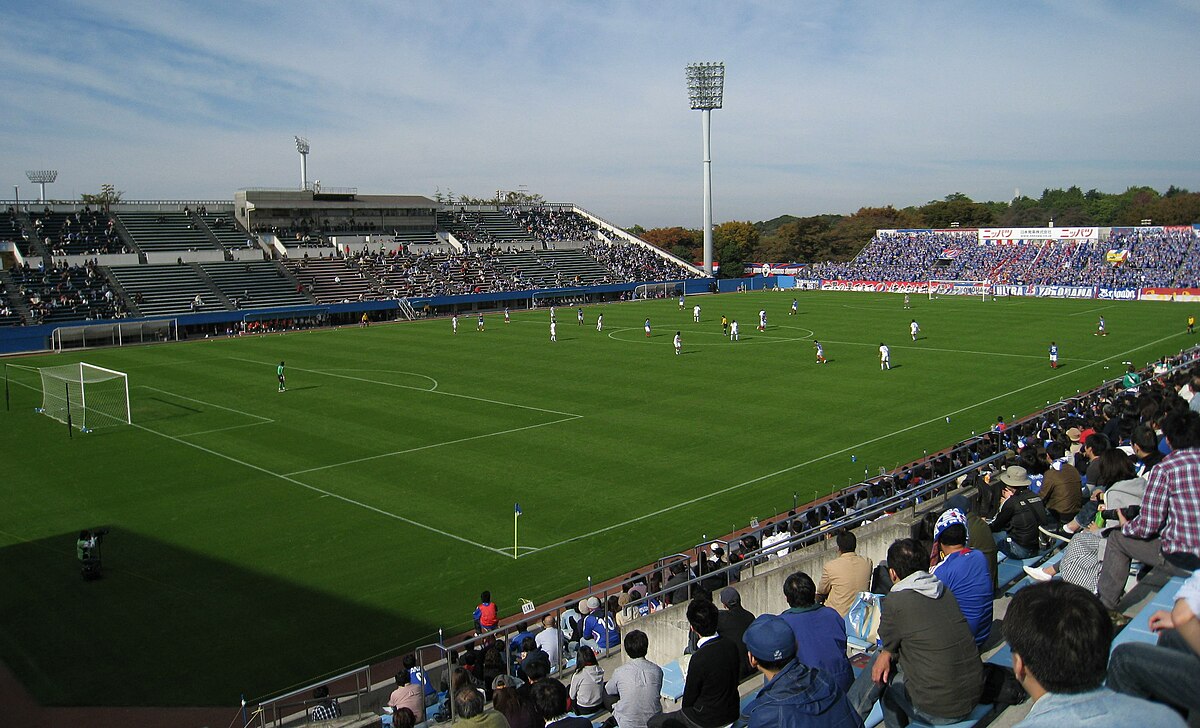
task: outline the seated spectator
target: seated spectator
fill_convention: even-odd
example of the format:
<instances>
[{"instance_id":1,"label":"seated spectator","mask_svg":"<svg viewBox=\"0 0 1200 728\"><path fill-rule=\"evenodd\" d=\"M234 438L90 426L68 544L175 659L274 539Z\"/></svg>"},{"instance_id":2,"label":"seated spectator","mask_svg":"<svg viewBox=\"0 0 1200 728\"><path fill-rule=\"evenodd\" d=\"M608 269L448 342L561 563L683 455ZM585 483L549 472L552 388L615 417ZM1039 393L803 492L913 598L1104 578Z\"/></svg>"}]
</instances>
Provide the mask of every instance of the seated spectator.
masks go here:
<instances>
[{"instance_id":1,"label":"seated spectator","mask_svg":"<svg viewBox=\"0 0 1200 728\"><path fill-rule=\"evenodd\" d=\"M583 620L581 645L587 645L597 652L604 653L620 644L620 635L613 614L602 612L600 600L596 597L590 597L586 603L587 613Z\"/></svg>"},{"instance_id":2,"label":"seated spectator","mask_svg":"<svg viewBox=\"0 0 1200 728\"><path fill-rule=\"evenodd\" d=\"M741 598L739 592L733 587L727 587L720 591L720 600L725 609L719 610L718 625L718 632L721 636L731 639L736 643L741 654L745 654L745 647L742 637L745 630L754 620L755 616L741 605ZM748 677L754 672L747 659L743 658L741 665L741 679Z\"/></svg>"},{"instance_id":3,"label":"seated spectator","mask_svg":"<svg viewBox=\"0 0 1200 728\"><path fill-rule=\"evenodd\" d=\"M569 694L573 711L576 715L591 716L604 709L604 670L599 665L594 651L588 645L581 645L578 654L578 668L571 679Z\"/></svg>"},{"instance_id":4,"label":"seated spectator","mask_svg":"<svg viewBox=\"0 0 1200 728\"><path fill-rule=\"evenodd\" d=\"M894 584L883 605L879 631L882 646L855 682L848 695L859 716L866 719L877 699L881 701L886 725L890 728L906 725L914 720L935 724L949 723L964 719L975 708L982 690L982 665L971 631L952 593L942 582L926 571L929 556L914 539L901 539L890 545L887 554L888 572Z\"/></svg>"},{"instance_id":5,"label":"seated spectator","mask_svg":"<svg viewBox=\"0 0 1200 728\"><path fill-rule=\"evenodd\" d=\"M1017 592L1008 608L1004 622L1004 634L1011 648L1014 674L1034 702L1026 718L1017 725L1023 728L1082 726L1093 728L1139 726L1162 728L1184 727L1184 721L1169 708L1115 692L1103 686L1114 627L1103 605L1083 588L1064 582L1056 581L1027 587Z\"/></svg>"},{"instance_id":6,"label":"seated spectator","mask_svg":"<svg viewBox=\"0 0 1200 728\"><path fill-rule=\"evenodd\" d=\"M325 686L321 686L314 689L313 698L317 703L309 710L309 717L312 722L330 720L341 716L341 711L340 706L337 702L329 697L329 689Z\"/></svg>"},{"instance_id":7,"label":"seated spectator","mask_svg":"<svg viewBox=\"0 0 1200 728\"><path fill-rule=\"evenodd\" d=\"M816 601L816 587L811 578L803 572L795 572L785 580L783 591L790 608L780 615L793 631L796 642L796 660L809 667L821 670L843 691L848 690L854 678L852 669L847 657L847 640L844 618L830 607L819 605Z\"/></svg>"},{"instance_id":8,"label":"seated spectator","mask_svg":"<svg viewBox=\"0 0 1200 728\"><path fill-rule=\"evenodd\" d=\"M508 675L502 674L495 677L491 685L493 708L505 717L508 722L510 728L542 728L542 721L535 713L530 702L522 701L517 689L521 685L516 679Z\"/></svg>"},{"instance_id":9,"label":"seated spectator","mask_svg":"<svg viewBox=\"0 0 1200 728\"><path fill-rule=\"evenodd\" d=\"M1112 652L1108 675L1108 687L1118 692L1167 704L1186 714L1190 725L1195 725L1200 715L1200 619L1200 571L1195 571L1178 592L1172 611L1159 610L1150 617L1150 628L1158 634L1157 646L1134 641L1118 645Z\"/></svg>"},{"instance_id":10,"label":"seated spectator","mask_svg":"<svg viewBox=\"0 0 1200 728\"><path fill-rule=\"evenodd\" d=\"M475 728L511 728L503 714L497 711L485 712L485 702L483 692L473 687L469 686L461 688L454 692L454 718L453 725L460 725Z\"/></svg>"},{"instance_id":11,"label":"seated spectator","mask_svg":"<svg viewBox=\"0 0 1200 728\"><path fill-rule=\"evenodd\" d=\"M983 519L979 513L978 503L983 502L984 494L981 490L973 500L961 494L952 496L946 500L946 507L957 509L966 515L967 519L968 543L972 549L983 553L988 562L989 571L991 576L993 589L998 585L998 549L987 522Z\"/></svg>"},{"instance_id":12,"label":"seated spectator","mask_svg":"<svg viewBox=\"0 0 1200 728\"><path fill-rule=\"evenodd\" d=\"M736 643L717 634L718 610L712 602L702 599L693 599L688 605L687 614L690 630L698 637L697 650L692 654L686 676L681 710L656 715L648 721L649 728L722 728L737 720L739 713L739 658Z\"/></svg>"},{"instance_id":13,"label":"seated spectator","mask_svg":"<svg viewBox=\"0 0 1200 728\"><path fill-rule=\"evenodd\" d=\"M870 561L856 553L857 540L853 532L845 529L836 536L838 557L825 564L817 591L817 598L844 618L860 592L869 590L869 584L872 566Z\"/></svg>"},{"instance_id":14,"label":"seated spectator","mask_svg":"<svg viewBox=\"0 0 1200 728\"><path fill-rule=\"evenodd\" d=\"M647 636L641 630L632 630L626 633L623 643L627 661L615 669L606 687L607 695L617 698L611 717L605 725L609 728L615 724L619 728L646 728L649 720L662 712L660 698L663 680L662 668L646 658L649 644Z\"/></svg>"},{"instance_id":15,"label":"seated spectator","mask_svg":"<svg viewBox=\"0 0 1200 728\"><path fill-rule=\"evenodd\" d=\"M426 706L434 705L437 701L437 691L432 683L423 667L418 664L415 655L409 654L404 656L403 661L403 666L409 673L411 683L421 685L424 693Z\"/></svg>"},{"instance_id":16,"label":"seated spectator","mask_svg":"<svg viewBox=\"0 0 1200 728\"><path fill-rule=\"evenodd\" d=\"M556 625L556 621L553 615L547 613L542 620L543 629L534 637L537 647L546 654L551 667L551 674L556 673L562 665L562 650L563 644L562 633Z\"/></svg>"},{"instance_id":17,"label":"seated spectator","mask_svg":"<svg viewBox=\"0 0 1200 728\"><path fill-rule=\"evenodd\" d=\"M1177 409L1163 420L1163 430L1173 450L1150 472L1139 514L1131 520L1118 510L1122 528L1108 537L1098 587L1099 599L1111 610L1115 610L1125 587L1131 561L1135 559L1150 567L1163 567L1172 573L1184 573L1200 568L1200 413Z\"/></svg>"},{"instance_id":18,"label":"seated spectator","mask_svg":"<svg viewBox=\"0 0 1200 728\"><path fill-rule=\"evenodd\" d=\"M748 728L861 728L863 721L853 710L844 692L838 688L824 671L807 666L795 657L795 638L790 626L779 616L763 615L755 620L745 632L749 663L764 675L765 683L744 711L748 719Z\"/></svg>"},{"instance_id":19,"label":"seated spectator","mask_svg":"<svg viewBox=\"0 0 1200 728\"><path fill-rule=\"evenodd\" d=\"M541 681L534 685L532 691L532 701L535 712L541 717L547 728L591 728L591 721L583 717L568 715L567 690L559 681L551 679Z\"/></svg>"},{"instance_id":20,"label":"seated spectator","mask_svg":"<svg viewBox=\"0 0 1200 728\"><path fill-rule=\"evenodd\" d=\"M951 508L942 513L934 527L934 537L937 563L931 572L949 588L956 600L973 634L976 645L982 647L990 635L993 612L993 587L986 557L980 552L969 547L965 514L958 510Z\"/></svg>"},{"instance_id":21,"label":"seated spectator","mask_svg":"<svg viewBox=\"0 0 1200 728\"><path fill-rule=\"evenodd\" d=\"M1043 476L1043 482L1038 494L1047 509L1061 523L1070 522L1079 511L1082 504L1082 481L1080 473L1066 458L1066 449L1062 444L1055 441L1046 445L1044 457L1048 467Z\"/></svg>"},{"instance_id":22,"label":"seated spectator","mask_svg":"<svg viewBox=\"0 0 1200 728\"><path fill-rule=\"evenodd\" d=\"M411 682L409 670L402 670L396 674L395 678L397 687L390 695L387 705L395 710L406 708L411 711L414 716L419 715L424 717L426 707L423 688L420 684L415 684Z\"/></svg>"},{"instance_id":23,"label":"seated spectator","mask_svg":"<svg viewBox=\"0 0 1200 728\"><path fill-rule=\"evenodd\" d=\"M486 591L481 592L480 603L474 611L473 618L477 635L494 630L498 625L498 613L496 605L492 603L490 591Z\"/></svg>"},{"instance_id":24,"label":"seated spectator","mask_svg":"<svg viewBox=\"0 0 1200 728\"><path fill-rule=\"evenodd\" d=\"M1011 558L1024 559L1033 557L1040 551L1039 536L1039 527L1048 527L1054 522L1037 494L1030 492L1031 481L1023 467L1011 466L1000 475L1002 490L1002 502L999 512L990 525L998 548Z\"/></svg>"}]
</instances>

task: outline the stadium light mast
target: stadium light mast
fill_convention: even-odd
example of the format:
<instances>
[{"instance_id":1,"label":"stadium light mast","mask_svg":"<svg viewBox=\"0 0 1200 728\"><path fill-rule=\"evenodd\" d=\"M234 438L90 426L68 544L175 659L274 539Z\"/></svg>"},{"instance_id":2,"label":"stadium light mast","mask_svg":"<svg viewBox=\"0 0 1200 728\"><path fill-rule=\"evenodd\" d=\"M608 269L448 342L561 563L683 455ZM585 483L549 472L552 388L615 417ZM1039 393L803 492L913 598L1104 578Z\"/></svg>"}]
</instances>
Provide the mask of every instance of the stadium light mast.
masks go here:
<instances>
[{"instance_id":1,"label":"stadium light mast","mask_svg":"<svg viewBox=\"0 0 1200 728\"><path fill-rule=\"evenodd\" d=\"M712 201L711 176L711 110L722 108L725 69L723 61L713 63L691 63L685 69L690 104L692 110L702 110L703 153L703 238L704 272L713 276Z\"/></svg>"},{"instance_id":2,"label":"stadium light mast","mask_svg":"<svg viewBox=\"0 0 1200 728\"><path fill-rule=\"evenodd\" d=\"M310 150L310 144L306 137L294 136L295 144L301 158L301 177L302 181L301 190L308 189L306 160Z\"/></svg>"},{"instance_id":3,"label":"stadium light mast","mask_svg":"<svg viewBox=\"0 0 1200 728\"><path fill-rule=\"evenodd\" d=\"M26 171L26 175L29 181L40 185L40 201L43 205L46 200L45 184L55 182L58 172L55 170L33 170L31 171Z\"/></svg>"}]
</instances>

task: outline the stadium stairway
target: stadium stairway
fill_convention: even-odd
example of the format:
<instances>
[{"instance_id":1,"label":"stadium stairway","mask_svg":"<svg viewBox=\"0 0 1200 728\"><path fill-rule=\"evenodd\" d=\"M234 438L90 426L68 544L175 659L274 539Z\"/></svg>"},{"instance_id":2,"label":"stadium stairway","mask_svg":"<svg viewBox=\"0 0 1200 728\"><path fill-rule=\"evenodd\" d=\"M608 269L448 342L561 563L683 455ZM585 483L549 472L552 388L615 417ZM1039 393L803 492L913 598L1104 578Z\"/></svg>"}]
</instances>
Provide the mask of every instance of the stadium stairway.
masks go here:
<instances>
[{"instance_id":1,"label":"stadium stairway","mask_svg":"<svg viewBox=\"0 0 1200 728\"><path fill-rule=\"evenodd\" d=\"M0 326L7 325L22 325L30 321L30 312L22 296L18 295L18 290L8 271L0 269L0 301L8 305L13 313L9 316L0 316Z\"/></svg>"}]
</instances>

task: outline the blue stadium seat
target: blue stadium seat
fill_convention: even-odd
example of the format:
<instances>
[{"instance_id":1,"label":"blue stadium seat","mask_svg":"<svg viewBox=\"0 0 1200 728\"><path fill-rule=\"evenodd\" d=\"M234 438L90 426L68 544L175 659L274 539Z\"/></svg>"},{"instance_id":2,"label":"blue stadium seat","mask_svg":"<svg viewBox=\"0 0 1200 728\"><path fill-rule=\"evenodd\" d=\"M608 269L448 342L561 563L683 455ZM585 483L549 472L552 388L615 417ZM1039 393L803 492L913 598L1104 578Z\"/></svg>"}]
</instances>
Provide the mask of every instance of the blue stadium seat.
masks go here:
<instances>
[{"instance_id":1,"label":"blue stadium seat","mask_svg":"<svg viewBox=\"0 0 1200 728\"><path fill-rule=\"evenodd\" d=\"M1112 647L1129 642L1157 643L1157 635L1150 629L1149 622L1151 615L1160 610L1169 610L1173 609L1176 596L1185 581L1185 577L1172 577L1147 604L1142 607L1130 623L1126 625L1118 635L1113 639Z\"/></svg>"},{"instance_id":2,"label":"blue stadium seat","mask_svg":"<svg viewBox=\"0 0 1200 728\"><path fill-rule=\"evenodd\" d=\"M660 693L662 698L677 702L681 699L684 691L685 678L681 667L677 659L663 666L663 681Z\"/></svg>"}]
</instances>

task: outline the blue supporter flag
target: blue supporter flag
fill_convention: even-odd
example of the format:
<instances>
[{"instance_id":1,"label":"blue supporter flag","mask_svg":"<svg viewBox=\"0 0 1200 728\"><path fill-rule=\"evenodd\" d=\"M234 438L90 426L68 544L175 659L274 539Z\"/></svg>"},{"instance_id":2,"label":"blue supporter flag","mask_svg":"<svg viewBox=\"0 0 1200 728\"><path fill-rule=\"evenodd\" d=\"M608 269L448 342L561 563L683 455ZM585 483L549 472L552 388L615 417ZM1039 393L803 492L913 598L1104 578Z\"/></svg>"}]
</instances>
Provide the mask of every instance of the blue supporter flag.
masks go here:
<instances>
[{"instance_id":1,"label":"blue supporter flag","mask_svg":"<svg viewBox=\"0 0 1200 728\"><path fill-rule=\"evenodd\" d=\"M522 513L519 503L515 503L514 506L514 512L516 516L520 516Z\"/></svg>"}]
</instances>

